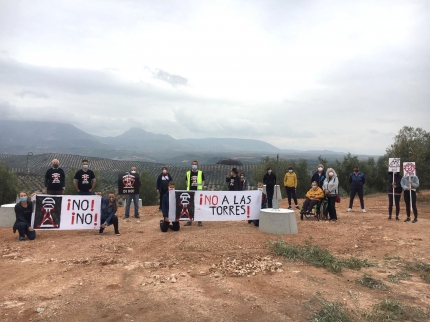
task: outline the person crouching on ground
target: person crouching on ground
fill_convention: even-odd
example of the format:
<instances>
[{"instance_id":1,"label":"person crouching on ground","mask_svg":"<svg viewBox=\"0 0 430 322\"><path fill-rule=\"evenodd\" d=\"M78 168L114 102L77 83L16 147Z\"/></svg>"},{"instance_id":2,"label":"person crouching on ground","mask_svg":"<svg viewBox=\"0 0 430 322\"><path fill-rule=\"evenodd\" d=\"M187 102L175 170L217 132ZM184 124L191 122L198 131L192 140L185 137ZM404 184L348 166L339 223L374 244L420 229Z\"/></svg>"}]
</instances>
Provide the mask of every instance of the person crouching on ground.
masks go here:
<instances>
[{"instance_id":1,"label":"person crouching on ground","mask_svg":"<svg viewBox=\"0 0 430 322\"><path fill-rule=\"evenodd\" d=\"M335 205L336 201L339 191L339 181L336 173L333 168L328 168L326 174L327 172L327 176L324 180L322 188L324 191L328 201L328 211L330 219L330 221L332 221L336 222L337 220L337 215Z\"/></svg>"},{"instance_id":2,"label":"person crouching on ground","mask_svg":"<svg viewBox=\"0 0 430 322\"><path fill-rule=\"evenodd\" d=\"M324 199L325 195L323 190L319 187L317 182L313 180L311 189L306 193L306 198L304 202L303 207L300 213L300 219L303 220L303 215L306 214L311 214L312 212L313 207Z\"/></svg>"},{"instance_id":3,"label":"person crouching on ground","mask_svg":"<svg viewBox=\"0 0 430 322\"><path fill-rule=\"evenodd\" d=\"M19 194L20 201L15 206L16 222L14 223L13 230L14 234L18 229L19 235L18 241L23 241L26 235L30 241L36 239L36 232L31 226L31 222L32 210L33 206L32 201L28 201L28 196L26 192L22 191Z\"/></svg>"},{"instance_id":4,"label":"person crouching on ground","mask_svg":"<svg viewBox=\"0 0 430 322\"><path fill-rule=\"evenodd\" d=\"M118 218L115 214L117 210L117 206L115 194L111 191L108 195L108 198L104 197L102 197L101 204L101 226L99 231L99 235L103 233L105 228L110 225L113 224L115 233L118 237L120 234L118 228ZM101 196L102 196L101 192L96 193Z\"/></svg>"},{"instance_id":5,"label":"person crouching on ground","mask_svg":"<svg viewBox=\"0 0 430 322\"><path fill-rule=\"evenodd\" d=\"M268 200L266 194L263 193L263 183L259 182L257 185L259 191L261 191L262 195L261 205L261 209L263 209L267 208L267 204ZM255 226L258 227L259 227L259 220L248 220L248 222L249 224L254 223Z\"/></svg>"},{"instance_id":6,"label":"person crouching on ground","mask_svg":"<svg viewBox=\"0 0 430 322\"><path fill-rule=\"evenodd\" d=\"M162 201L162 208L163 218L160 222L160 228L162 232L167 232L169 228L173 230L173 231L177 231L180 229L180 225L179 221L172 222L171 226L169 220L169 192L168 192L164 194ZM173 181L170 181L168 187L169 191L173 191L175 189L175 185Z\"/></svg>"}]
</instances>

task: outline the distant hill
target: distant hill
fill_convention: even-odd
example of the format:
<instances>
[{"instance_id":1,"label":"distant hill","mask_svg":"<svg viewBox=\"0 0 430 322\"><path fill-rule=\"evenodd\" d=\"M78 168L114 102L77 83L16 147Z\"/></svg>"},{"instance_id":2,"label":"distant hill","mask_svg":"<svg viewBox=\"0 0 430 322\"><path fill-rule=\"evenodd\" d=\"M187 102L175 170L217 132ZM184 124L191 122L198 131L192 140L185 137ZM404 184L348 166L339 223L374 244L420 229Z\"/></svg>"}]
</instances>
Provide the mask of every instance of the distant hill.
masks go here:
<instances>
[{"instance_id":1,"label":"distant hill","mask_svg":"<svg viewBox=\"0 0 430 322\"><path fill-rule=\"evenodd\" d=\"M190 149L192 148L200 151L211 152L215 151L234 152L268 152L275 153L281 151L281 150L274 146L266 142L258 140L248 139L224 138L204 138L202 139L179 139L178 141L186 146Z\"/></svg>"}]
</instances>

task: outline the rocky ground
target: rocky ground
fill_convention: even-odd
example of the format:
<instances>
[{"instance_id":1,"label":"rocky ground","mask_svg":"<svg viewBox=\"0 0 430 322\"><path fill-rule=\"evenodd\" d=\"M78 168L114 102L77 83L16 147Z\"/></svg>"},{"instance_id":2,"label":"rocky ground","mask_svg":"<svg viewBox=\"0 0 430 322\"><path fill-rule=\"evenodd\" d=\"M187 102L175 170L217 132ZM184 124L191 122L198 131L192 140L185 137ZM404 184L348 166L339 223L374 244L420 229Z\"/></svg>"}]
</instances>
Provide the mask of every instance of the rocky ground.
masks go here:
<instances>
[{"instance_id":1,"label":"rocky ground","mask_svg":"<svg viewBox=\"0 0 430 322\"><path fill-rule=\"evenodd\" d=\"M361 213L356 205L353 212L346 213L347 203L345 199L338 205L338 222L307 220L301 221L296 211L299 234L279 236L261 233L257 228L245 222L205 222L201 228L196 225L188 227L182 226L179 232L161 233L159 227L160 214L157 207L145 207L140 210L141 219L123 219L123 208L119 209L121 236L115 236L111 226L101 236L95 231L38 231L36 240L20 242L10 227L0 229L1 254L0 321L7 321L283 321L306 321L318 307L317 292L327 301L343 303L345 308L356 321L366 321L362 313L371 309L373 305L387 298L397 300L407 305L426 309L430 304L430 287L420 276L420 272L408 271L410 278L397 280L392 276L401 276L405 263L416 261L430 264L430 192L424 192L418 197L419 223L404 223L405 207L402 199L401 221L387 221L387 195L367 196L366 201L367 214ZM280 239L294 245L316 244L331 251L335 256L346 258L354 256L377 265L357 270L344 269L339 275L303 262L289 262L274 254L267 242ZM386 287L372 289L356 283L365 274L384 283ZM279 205L287 207L284 199Z\"/></svg>"}]
</instances>

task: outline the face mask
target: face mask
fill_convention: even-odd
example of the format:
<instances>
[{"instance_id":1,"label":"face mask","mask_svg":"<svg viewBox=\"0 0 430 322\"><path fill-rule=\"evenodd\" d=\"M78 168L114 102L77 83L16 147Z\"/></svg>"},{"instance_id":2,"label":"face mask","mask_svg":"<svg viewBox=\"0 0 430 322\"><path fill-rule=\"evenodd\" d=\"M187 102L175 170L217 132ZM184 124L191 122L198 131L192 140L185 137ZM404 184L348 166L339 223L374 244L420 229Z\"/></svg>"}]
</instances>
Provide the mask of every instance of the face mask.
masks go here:
<instances>
[{"instance_id":1,"label":"face mask","mask_svg":"<svg viewBox=\"0 0 430 322\"><path fill-rule=\"evenodd\" d=\"M197 165L192 165L192 169L195 169L193 170L197 169Z\"/></svg>"},{"instance_id":2,"label":"face mask","mask_svg":"<svg viewBox=\"0 0 430 322\"><path fill-rule=\"evenodd\" d=\"M259 191L263 191L263 188L258 188Z\"/></svg>"},{"instance_id":3,"label":"face mask","mask_svg":"<svg viewBox=\"0 0 430 322\"><path fill-rule=\"evenodd\" d=\"M26 196L24 197L20 197L20 201L22 202L26 202L28 199L28 197Z\"/></svg>"},{"instance_id":4,"label":"face mask","mask_svg":"<svg viewBox=\"0 0 430 322\"><path fill-rule=\"evenodd\" d=\"M109 202L110 200L111 202L115 201L115 198L109 198Z\"/></svg>"},{"instance_id":5,"label":"face mask","mask_svg":"<svg viewBox=\"0 0 430 322\"><path fill-rule=\"evenodd\" d=\"M53 167L54 168L56 169L60 166L58 164L54 164Z\"/></svg>"},{"instance_id":6,"label":"face mask","mask_svg":"<svg viewBox=\"0 0 430 322\"><path fill-rule=\"evenodd\" d=\"M169 188L169 190L175 190L175 188Z\"/></svg>"},{"instance_id":7,"label":"face mask","mask_svg":"<svg viewBox=\"0 0 430 322\"><path fill-rule=\"evenodd\" d=\"M137 172L133 170L133 171L130 172L133 173L133 174Z\"/></svg>"},{"instance_id":8,"label":"face mask","mask_svg":"<svg viewBox=\"0 0 430 322\"><path fill-rule=\"evenodd\" d=\"M292 173L293 171L294 170L289 170L289 173Z\"/></svg>"},{"instance_id":9,"label":"face mask","mask_svg":"<svg viewBox=\"0 0 430 322\"><path fill-rule=\"evenodd\" d=\"M239 177L243 179L244 177L245 176L241 176Z\"/></svg>"},{"instance_id":10,"label":"face mask","mask_svg":"<svg viewBox=\"0 0 430 322\"><path fill-rule=\"evenodd\" d=\"M324 169L322 167L318 167L318 171L322 171Z\"/></svg>"},{"instance_id":11,"label":"face mask","mask_svg":"<svg viewBox=\"0 0 430 322\"><path fill-rule=\"evenodd\" d=\"M271 174L272 172L272 170L268 170L268 173Z\"/></svg>"},{"instance_id":12,"label":"face mask","mask_svg":"<svg viewBox=\"0 0 430 322\"><path fill-rule=\"evenodd\" d=\"M335 174L332 172L330 172L329 175L331 177Z\"/></svg>"},{"instance_id":13,"label":"face mask","mask_svg":"<svg viewBox=\"0 0 430 322\"><path fill-rule=\"evenodd\" d=\"M83 167L82 165L83 169L88 169L89 165L83 165Z\"/></svg>"},{"instance_id":14,"label":"face mask","mask_svg":"<svg viewBox=\"0 0 430 322\"><path fill-rule=\"evenodd\" d=\"M316 190L317 186L312 186L312 189Z\"/></svg>"},{"instance_id":15,"label":"face mask","mask_svg":"<svg viewBox=\"0 0 430 322\"><path fill-rule=\"evenodd\" d=\"M167 173L167 170L162 170L162 173L165 174Z\"/></svg>"}]
</instances>

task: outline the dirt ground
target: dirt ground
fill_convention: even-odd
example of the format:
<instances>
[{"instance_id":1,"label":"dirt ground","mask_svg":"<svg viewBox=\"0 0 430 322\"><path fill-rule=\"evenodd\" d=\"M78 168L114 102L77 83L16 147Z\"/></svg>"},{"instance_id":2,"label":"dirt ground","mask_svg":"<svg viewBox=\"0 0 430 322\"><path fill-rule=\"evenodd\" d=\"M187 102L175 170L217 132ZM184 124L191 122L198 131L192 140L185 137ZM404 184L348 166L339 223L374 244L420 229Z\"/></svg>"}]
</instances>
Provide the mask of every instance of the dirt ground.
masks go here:
<instances>
[{"instance_id":1,"label":"dirt ground","mask_svg":"<svg viewBox=\"0 0 430 322\"><path fill-rule=\"evenodd\" d=\"M343 303L347 309L357 314L356 321L362 321L360 314L386 298L395 299L407 305L425 308L430 305L430 288L416 272L409 272L413 277L396 284L389 281L388 275L399 273L403 262L417 260L430 263L430 191L420 193L418 204L419 223L405 223L405 204L401 200L401 221L387 221L387 195L368 196L365 200L367 213L361 213L356 199L352 213L347 213L347 199L337 205L339 221L333 222L307 220L301 221L296 210L298 234L281 236L262 233L255 227L245 222L204 222L203 227L182 225L179 232L162 233L159 228L160 213L157 206L140 208L140 219L123 219L124 207L118 210L121 236L114 235L112 225L100 236L97 231L37 231L37 240L18 242L18 235L12 233L12 228L0 228L1 253L0 258L0 271L3 276L0 283L0 321L267 321L306 321L315 308L312 300L319 291L327 301ZM377 263L377 267L364 268L359 271L344 269L341 274L334 274L322 268L317 268L301 262L288 262L274 255L267 243L281 238L294 245L304 245L306 240L328 249L336 256L345 257L355 256ZM365 273L388 284L388 290L374 290L355 283ZM284 199L279 205L284 208L288 205Z\"/></svg>"}]
</instances>

